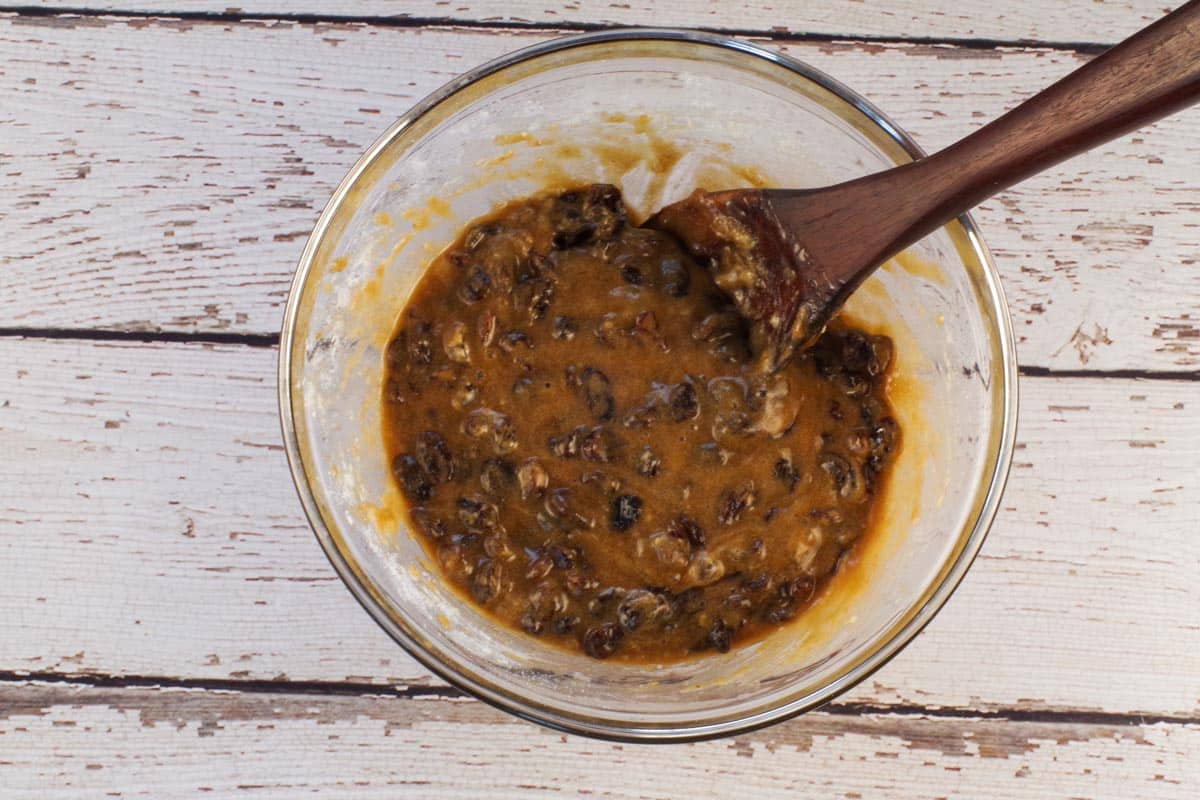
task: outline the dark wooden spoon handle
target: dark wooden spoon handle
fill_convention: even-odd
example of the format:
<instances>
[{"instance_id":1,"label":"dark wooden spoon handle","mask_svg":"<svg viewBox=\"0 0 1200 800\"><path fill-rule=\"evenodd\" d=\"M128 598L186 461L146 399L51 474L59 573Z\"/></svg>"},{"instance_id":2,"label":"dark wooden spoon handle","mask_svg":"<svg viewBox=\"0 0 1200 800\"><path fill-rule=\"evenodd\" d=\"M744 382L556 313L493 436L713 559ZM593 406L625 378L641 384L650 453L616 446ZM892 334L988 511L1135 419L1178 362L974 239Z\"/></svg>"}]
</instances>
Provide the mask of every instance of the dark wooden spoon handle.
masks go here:
<instances>
[{"instance_id":1,"label":"dark wooden spoon handle","mask_svg":"<svg viewBox=\"0 0 1200 800\"><path fill-rule=\"evenodd\" d=\"M931 230L998 192L1054 164L1167 115L1200 99L1200 0L1194 0L1106 52L996 120L926 161L926 171L939 199L938 206L926 212L935 217Z\"/></svg>"},{"instance_id":2,"label":"dark wooden spoon handle","mask_svg":"<svg viewBox=\"0 0 1200 800\"><path fill-rule=\"evenodd\" d=\"M813 248L827 257L823 266L831 283L844 283L842 295L849 294L877 264L996 193L1052 165L1200 100L1200 0L1194 0L1125 40L988 125L934 155L899 168L822 190L820 208L803 207L804 192L766 192L785 227L815 235ZM851 217L862 221L860 230L834 229ZM824 234L838 239L823 242Z\"/></svg>"}]
</instances>

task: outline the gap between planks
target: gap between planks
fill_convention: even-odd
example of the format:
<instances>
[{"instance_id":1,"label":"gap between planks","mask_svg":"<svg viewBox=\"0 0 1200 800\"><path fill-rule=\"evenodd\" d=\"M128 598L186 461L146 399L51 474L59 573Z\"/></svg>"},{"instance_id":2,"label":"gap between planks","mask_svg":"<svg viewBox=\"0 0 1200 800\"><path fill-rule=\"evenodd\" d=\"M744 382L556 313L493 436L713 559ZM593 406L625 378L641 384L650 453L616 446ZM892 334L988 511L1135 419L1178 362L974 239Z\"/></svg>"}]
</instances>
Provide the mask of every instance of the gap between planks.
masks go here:
<instances>
[{"instance_id":1,"label":"gap between planks","mask_svg":"<svg viewBox=\"0 0 1200 800\"><path fill-rule=\"evenodd\" d=\"M28 673L0 670L0 687L25 684L63 687L68 690L84 688L101 689L164 689L222 692L261 695L298 695L336 697L379 697L405 699L477 700L471 694L454 686L444 684L429 686L410 685L392 686L359 682L215 679L186 679L136 675L118 676L91 674ZM1003 707L982 709L927 706L912 703L882 704L863 702L840 702L836 700L807 713L819 712L833 716L880 716L988 720L1029 723L1122 726L1167 725L1200 725L1200 716L1110 712L1052 708L1030 709Z\"/></svg>"},{"instance_id":2,"label":"gap between planks","mask_svg":"<svg viewBox=\"0 0 1200 800\"><path fill-rule=\"evenodd\" d=\"M331 24L351 24L396 28L459 29L554 33L584 33L635 27L618 23L560 20L541 22L509 19L499 20L477 20L447 16L419 16L409 17L324 13L281 13L228 11L151 11L78 7L50 7L0 4L0 14L31 17L42 17L169 20L221 24L286 22L304 25ZM780 43L858 42L884 45L893 44L944 45L976 50L1030 47L1094 55L1109 49L1109 44L1081 41L1001 39L982 37L928 36L907 36L859 33L842 34L716 25L687 28L730 37L765 39Z\"/></svg>"},{"instance_id":3,"label":"gap between planks","mask_svg":"<svg viewBox=\"0 0 1200 800\"><path fill-rule=\"evenodd\" d=\"M139 331L92 329L0 327L0 338L17 338L33 340L109 341L142 343L222 344L262 348L278 348L280 337L276 334L264 334L215 332ZM1200 382L1200 370L1178 372L1165 370L1113 369L1105 370L1065 369L1037 366L1018 366L1018 375L1025 377L1154 380Z\"/></svg>"}]
</instances>

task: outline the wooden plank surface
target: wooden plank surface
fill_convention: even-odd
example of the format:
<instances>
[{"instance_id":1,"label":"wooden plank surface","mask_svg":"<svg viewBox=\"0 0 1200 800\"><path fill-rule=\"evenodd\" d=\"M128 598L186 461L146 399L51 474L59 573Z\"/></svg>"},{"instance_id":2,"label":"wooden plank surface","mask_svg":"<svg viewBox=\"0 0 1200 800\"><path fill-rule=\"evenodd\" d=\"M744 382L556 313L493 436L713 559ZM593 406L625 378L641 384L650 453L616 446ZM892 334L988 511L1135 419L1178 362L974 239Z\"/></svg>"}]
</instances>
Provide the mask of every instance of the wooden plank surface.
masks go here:
<instances>
[{"instance_id":1,"label":"wooden plank surface","mask_svg":"<svg viewBox=\"0 0 1200 800\"><path fill-rule=\"evenodd\" d=\"M0 338L0 485L20 488L0 500L0 564L15 565L0 583L0 671L63 675L156 676L174 679L283 680L427 685L438 683L371 624L330 569L300 513L278 440L272 349L230 346L21 340ZM987 710L1010 707L1200 716L1200 540L1192 534L1200 527L1200 382L1033 378L1025 380L1017 458L998 522L964 585L925 633L904 653L848 697L857 702Z\"/></svg>"},{"instance_id":2,"label":"wooden plank surface","mask_svg":"<svg viewBox=\"0 0 1200 800\"><path fill-rule=\"evenodd\" d=\"M968 579L922 636L871 679L824 710L735 740L652 748L601 743L541 730L460 695L422 669L369 621L327 564L300 511L279 443L272 347L259 347L276 332L291 271L320 207L365 145L421 96L477 63L566 30L641 24L697 26L747 34L822 68L868 95L930 150L946 145L1167 10L1152 0L771 2L759 0L510 0L506 3L378 0L319 4L310 0L50 0L32 8L0 1L0 276L0 487L0 665L0 798L256 796L515 798L596 795L619 799L727 796L886 798L1197 798L1200 786L1200 430L1200 112L1185 113L1028 182L976 212L1008 288L1024 372L1018 452L1001 514ZM183 341L105 341L115 331Z\"/></svg>"},{"instance_id":3,"label":"wooden plank surface","mask_svg":"<svg viewBox=\"0 0 1200 800\"><path fill-rule=\"evenodd\" d=\"M474 64L543 38L545 34L473 29L414 29L356 25L142 19L9 17L0 21L0 124L0 187L9 201L0 213L7 239L0 261L6 280L0 299L0 327L141 330L270 334L276 331L290 273L321 205L364 146L419 97ZM1200 161L1200 112L1179 115L1036 178L982 207L977 214L1008 288L1024 366L1042 369L1196 371L1200 362L1200 203L1192 177ZM908 44L800 42L780 46L865 92L932 150L944 145L1083 62L1086 56L1063 50L972 48Z\"/></svg>"},{"instance_id":4,"label":"wooden plank surface","mask_svg":"<svg viewBox=\"0 0 1200 800\"><path fill-rule=\"evenodd\" d=\"M1111 0L1082 4L1063 2L1028 3L1017 0L828 0L824 2L720 0L633 0L624 3L607 0L515 0L448 3L444 0L362 0L334 3L305 0L243 0L234 5L224 0L42 0L40 7L171 14L198 13L225 15L349 17L393 22L441 21L550 26L594 26L598 25L692 27L730 31L772 32L778 35L815 35L846 37L927 38L975 40L1112 43L1154 20L1179 3L1160 0Z\"/></svg>"},{"instance_id":5,"label":"wooden plank surface","mask_svg":"<svg viewBox=\"0 0 1200 800\"><path fill-rule=\"evenodd\" d=\"M591 741L533 728L473 701L355 696L270 695L152 688L115 689L35 684L0 684L0 783L13 797L72 798L104 794L160 800L198 796L292 798L314 794L343 798L507 798L601 796L618 800L651 800L688 797L957 798L1003 797L1010 800L1062 797L1122 800L1192 800L1197 788L1200 726L1088 718L1028 720L861 713L845 708L816 713L736 739L686 745L639 747Z\"/></svg>"}]
</instances>

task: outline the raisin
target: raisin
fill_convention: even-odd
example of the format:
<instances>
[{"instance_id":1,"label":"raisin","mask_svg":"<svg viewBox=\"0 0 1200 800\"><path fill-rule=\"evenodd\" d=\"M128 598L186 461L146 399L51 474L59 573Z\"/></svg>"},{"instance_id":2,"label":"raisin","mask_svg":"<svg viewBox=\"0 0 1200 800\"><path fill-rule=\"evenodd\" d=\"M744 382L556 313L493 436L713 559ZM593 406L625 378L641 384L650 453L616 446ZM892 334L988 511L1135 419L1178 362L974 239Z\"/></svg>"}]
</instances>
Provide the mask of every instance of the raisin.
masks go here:
<instances>
[{"instance_id":1,"label":"raisin","mask_svg":"<svg viewBox=\"0 0 1200 800\"><path fill-rule=\"evenodd\" d=\"M705 639L705 644L709 647L716 650L721 653L727 653L731 647L733 630L729 625L722 620L718 619L711 627L707 633Z\"/></svg>"},{"instance_id":2,"label":"raisin","mask_svg":"<svg viewBox=\"0 0 1200 800\"><path fill-rule=\"evenodd\" d=\"M752 481L736 490L728 490L723 493L720 499L718 514L719 521L727 526L736 522L746 510L753 508L757 498L757 492Z\"/></svg>"},{"instance_id":3,"label":"raisin","mask_svg":"<svg viewBox=\"0 0 1200 800\"><path fill-rule=\"evenodd\" d=\"M662 351L667 353L671 347L663 338L659 328L657 317L653 311L647 310L638 313L632 333L644 340L649 340Z\"/></svg>"},{"instance_id":4,"label":"raisin","mask_svg":"<svg viewBox=\"0 0 1200 800\"><path fill-rule=\"evenodd\" d=\"M670 616L672 610L670 604L665 597L655 592L639 589L635 589L628 592L619 605L616 612L618 622L627 631L632 632L646 623L661 622Z\"/></svg>"},{"instance_id":5,"label":"raisin","mask_svg":"<svg viewBox=\"0 0 1200 800\"><path fill-rule=\"evenodd\" d=\"M672 387L668 396L668 406L671 418L676 422L681 422L694 419L699 415L699 403L696 391L691 382L685 381Z\"/></svg>"},{"instance_id":6,"label":"raisin","mask_svg":"<svg viewBox=\"0 0 1200 800\"><path fill-rule=\"evenodd\" d=\"M810 576L801 576L781 582L777 591L781 601L798 604L806 603L812 596L815 589L815 582Z\"/></svg>"},{"instance_id":7,"label":"raisin","mask_svg":"<svg viewBox=\"0 0 1200 800\"><path fill-rule=\"evenodd\" d=\"M620 268L620 276L625 283L635 286L641 286L644 282L644 277L639 269L630 265Z\"/></svg>"},{"instance_id":8,"label":"raisin","mask_svg":"<svg viewBox=\"0 0 1200 800\"><path fill-rule=\"evenodd\" d=\"M459 520L469 530L475 532L486 532L496 529L498 522L498 510L497 506L476 495L468 497L460 497L457 502Z\"/></svg>"},{"instance_id":9,"label":"raisin","mask_svg":"<svg viewBox=\"0 0 1200 800\"><path fill-rule=\"evenodd\" d=\"M767 621L776 624L790 619L795 616L797 609L807 603L813 596L815 589L815 582L810 576L802 576L782 581L776 591L776 600L771 606L767 608L764 615Z\"/></svg>"},{"instance_id":10,"label":"raisin","mask_svg":"<svg viewBox=\"0 0 1200 800\"><path fill-rule=\"evenodd\" d=\"M554 296L555 290L554 284L545 278L533 281L531 293L527 307L529 320L533 322L542 319L546 313Z\"/></svg>"},{"instance_id":11,"label":"raisin","mask_svg":"<svg viewBox=\"0 0 1200 800\"><path fill-rule=\"evenodd\" d=\"M562 488L557 488L549 492L544 503L545 510L554 518L559 519L566 517L571 511L571 503L570 490L564 487Z\"/></svg>"},{"instance_id":12,"label":"raisin","mask_svg":"<svg viewBox=\"0 0 1200 800\"><path fill-rule=\"evenodd\" d=\"M868 437L870 448L873 453L886 457L892 453L899 437L899 428L894 419L887 417L880 420L871 430Z\"/></svg>"},{"instance_id":13,"label":"raisin","mask_svg":"<svg viewBox=\"0 0 1200 800\"><path fill-rule=\"evenodd\" d=\"M524 332L518 330L514 330L506 333L500 338L499 345L505 352L511 354L519 348L523 348L527 350L533 350L534 346L530 337Z\"/></svg>"},{"instance_id":14,"label":"raisin","mask_svg":"<svg viewBox=\"0 0 1200 800\"><path fill-rule=\"evenodd\" d=\"M516 473L509 461L502 458L489 458L482 463L480 470L480 482L483 489L487 494L495 496L503 495L516 487Z\"/></svg>"},{"instance_id":15,"label":"raisin","mask_svg":"<svg viewBox=\"0 0 1200 800\"><path fill-rule=\"evenodd\" d=\"M725 568L724 563L714 557L705 550L699 550L693 554L687 570L687 577L690 583L699 586L706 586L719 580L725 575Z\"/></svg>"},{"instance_id":16,"label":"raisin","mask_svg":"<svg viewBox=\"0 0 1200 800\"><path fill-rule=\"evenodd\" d=\"M544 621L539 618L532 612L526 611L519 621L520 626L526 632L535 636L541 634L544 628Z\"/></svg>"},{"instance_id":17,"label":"raisin","mask_svg":"<svg viewBox=\"0 0 1200 800\"><path fill-rule=\"evenodd\" d=\"M453 479L455 472L455 462L443 437L435 431L424 431L418 440L415 450L415 456L421 467L429 477L431 483L435 485L446 482Z\"/></svg>"},{"instance_id":18,"label":"raisin","mask_svg":"<svg viewBox=\"0 0 1200 800\"><path fill-rule=\"evenodd\" d=\"M774 476L788 487L789 492L793 491L801 479L800 475L794 464L789 457L784 456L778 459L775 463L773 471Z\"/></svg>"},{"instance_id":19,"label":"raisin","mask_svg":"<svg viewBox=\"0 0 1200 800\"><path fill-rule=\"evenodd\" d=\"M593 332L598 341L607 346L614 346L620 334L620 325L616 313L612 312L608 312L602 315Z\"/></svg>"},{"instance_id":20,"label":"raisin","mask_svg":"<svg viewBox=\"0 0 1200 800\"><path fill-rule=\"evenodd\" d=\"M839 379L842 391L849 397L856 398L864 397L870 390L871 386L869 380L861 374L852 372L843 372Z\"/></svg>"},{"instance_id":21,"label":"raisin","mask_svg":"<svg viewBox=\"0 0 1200 800\"><path fill-rule=\"evenodd\" d=\"M609 657L615 652L623 636L623 630L612 622L607 622L588 629L583 636L582 645L585 653L593 658L602 659Z\"/></svg>"},{"instance_id":22,"label":"raisin","mask_svg":"<svg viewBox=\"0 0 1200 800\"><path fill-rule=\"evenodd\" d=\"M472 577L471 586L473 596L481 604L485 605L498 597L502 591L503 571L500 564L490 559L484 558L477 564Z\"/></svg>"},{"instance_id":23,"label":"raisin","mask_svg":"<svg viewBox=\"0 0 1200 800\"><path fill-rule=\"evenodd\" d=\"M659 474L661 467L661 459L651 450L649 446L644 446L637 456L635 466L637 473L645 477L654 477Z\"/></svg>"},{"instance_id":24,"label":"raisin","mask_svg":"<svg viewBox=\"0 0 1200 800\"><path fill-rule=\"evenodd\" d=\"M576 322L570 317L559 315L554 318L552 332L552 338L564 341L570 341L574 339L578 330Z\"/></svg>"},{"instance_id":25,"label":"raisin","mask_svg":"<svg viewBox=\"0 0 1200 800\"><path fill-rule=\"evenodd\" d=\"M552 454L560 458L577 458L579 445L582 435L583 426L579 426L567 434L549 437L547 441L548 448Z\"/></svg>"},{"instance_id":26,"label":"raisin","mask_svg":"<svg viewBox=\"0 0 1200 800\"><path fill-rule=\"evenodd\" d=\"M485 348L490 346L493 342L495 337L497 325L497 319L495 315L489 312L482 313L477 321L477 333L482 344Z\"/></svg>"},{"instance_id":27,"label":"raisin","mask_svg":"<svg viewBox=\"0 0 1200 800\"><path fill-rule=\"evenodd\" d=\"M516 471L522 499L526 500L541 495L547 487L549 482L549 474L536 458L528 458Z\"/></svg>"},{"instance_id":28,"label":"raisin","mask_svg":"<svg viewBox=\"0 0 1200 800\"><path fill-rule=\"evenodd\" d=\"M607 463L610 459L618 444L612 433L604 426L596 426L589 431L582 438L579 445L579 453L585 460L594 462Z\"/></svg>"},{"instance_id":29,"label":"raisin","mask_svg":"<svg viewBox=\"0 0 1200 800\"><path fill-rule=\"evenodd\" d=\"M492 283L491 277L483 267L477 265L469 268L468 274L459 287L457 295L464 303L471 304L481 301L489 294Z\"/></svg>"},{"instance_id":30,"label":"raisin","mask_svg":"<svg viewBox=\"0 0 1200 800\"><path fill-rule=\"evenodd\" d=\"M585 403L593 417L602 422L610 421L613 416L615 404L609 380L605 373L597 369L589 367L583 370L581 377L581 387Z\"/></svg>"},{"instance_id":31,"label":"raisin","mask_svg":"<svg viewBox=\"0 0 1200 800\"><path fill-rule=\"evenodd\" d=\"M663 258L660 262L659 268L664 292L669 296L677 298L686 296L689 290L690 280L689 272L680 259L676 258Z\"/></svg>"},{"instance_id":32,"label":"raisin","mask_svg":"<svg viewBox=\"0 0 1200 800\"><path fill-rule=\"evenodd\" d=\"M856 494L858 490L858 481L855 469L848 460L838 454L828 453L820 457L819 465L829 478L833 489L841 497L848 498Z\"/></svg>"},{"instance_id":33,"label":"raisin","mask_svg":"<svg viewBox=\"0 0 1200 800\"><path fill-rule=\"evenodd\" d=\"M411 520L414 526L418 531L432 539L439 540L446 536L446 528L443 522L428 509L420 506L411 509L410 514Z\"/></svg>"},{"instance_id":34,"label":"raisin","mask_svg":"<svg viewBox=\"0 0 1200 800\"><path fill-rule=\"evenodd\" d=\"M493 223L486 223L476 226L470 229L464 238L464 247L468 250L476 250L488 237L496 235L500 230L499 226Z\"/></svg>"},{"instance_id":35,"label":"raisin","mask_svg":"<svg viewBox=\"0 0 1200 800\"><path fill-rule=\"evenodd\" d=\"M623 217L625 212L620 190L613 185L597 183L588 187L585 197L585 207L596 212L602 212Z\"/></svg>"},{"instance_id":36,"label":"raisin","mask_svg":"<svg viewBox=\"0 0 1200 800\"><path fill-rule=\"evenodd\" d=\"M406 496L415 501L422 502L429 500L432 495L433 486L430 481L426 472L414 457L406 453L397 457L393 462L392 469Z\"/></svg>"},{"instance_id":37,"label":"raisin","mask_svg":"<svg viewBox=\"0 0 1200 800\"><path fill-rule=\"evenodd\" d=\"M706 545L706 537L703 528L693 519L686 515L679 515L668 522L666 530L671 535L686 541L694 548L699 549Z\"/></svg>"},{"instance_id":38,"label":"raisin","mask_svg":"<svg viewBox=\"0 0 1200 800\"><path fill-rule=\"evenodd\" d=\"M610 526L614 531L623 532L629 530L640 517L643 503L640 497L628 493L615 498L612 503L610 517Z\"/></svg>"},{"instance_id":39,"label":"raisin","mask_svg":"<svg viewBox=\"0 0 1200 800\"><path fill-rule=\"evenodd\" d=\"M434 350L433 339L433 326L427 322L423 322L414 326L412 330L407 334L407 348L410 361L416 364L427 365L432 363Z\"/></svg>"},{"instance_id":40,"label":"raisin","mask_svg":"<svg viewBox=\"0 0 1200 800\"><path fill-rule=\"evenodd\" d=\"M574 566L578 556L577 552L572 548L564 548L557 544L551 544L546 550L546 554L557 569L568 570Z\"/></svg>"},{"instance_id":41,"label":"raisin","mask_svg":"<svg viewBox=\"0 0 1200 800\"><path fill-rule=\"evenodd\" d=\"M887 371L892 361L894 345L888 337L871 337L870 342L872 353L867 370L872 377L878 377Z\"/></svg>"},{"instance_id":42,"label":"raisin","mask_svg":"<svg viewBox=\"0 0 1200 800\"><path fill-rule=\"evenodd\" d=\"M841 352L841 360L845 370L856 373L868 373L870 364L874 357L874 352L866 336L856 331L852 331L845 334L842 339Z\"/></svg>"},{"instance_id":43,"label":"raisin","mask_svg":"<svg viewBox=\"0 0 1200 800\"><path fill-rule=\"evenodd\" d=\"M457 363L468 363L470 359L470 347L466 340L467 332L467 325L459 320L448 325L443 332L443 349L449 359Z\"/></svg>"}]
</instances>

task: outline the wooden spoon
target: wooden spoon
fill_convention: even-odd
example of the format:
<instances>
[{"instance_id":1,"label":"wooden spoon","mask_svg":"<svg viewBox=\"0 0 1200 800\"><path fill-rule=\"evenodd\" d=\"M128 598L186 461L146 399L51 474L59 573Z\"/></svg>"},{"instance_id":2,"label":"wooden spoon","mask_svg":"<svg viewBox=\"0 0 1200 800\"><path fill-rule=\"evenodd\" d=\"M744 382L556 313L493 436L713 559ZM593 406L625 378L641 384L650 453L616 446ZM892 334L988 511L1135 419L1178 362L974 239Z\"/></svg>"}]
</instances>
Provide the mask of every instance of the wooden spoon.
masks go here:
<instances>
[{"instance_id":1,"label":"wooden spoon","mask_svg":"<svg viewBox=\"0 0 1200 800\"><path fill-rule=\"evenodd\" d=\"M673 233L710 266L716 281L750 323L752 343L764 369L777 370L799 349L812 342L847 298L882 262L983 200L1052 165L1200 100L1200 0L1194 0L1129 38L983 128L930 157L855 180L816 190L735 190L697 193L660 211L647 224Z\"/></svg>"}]
</instances>

